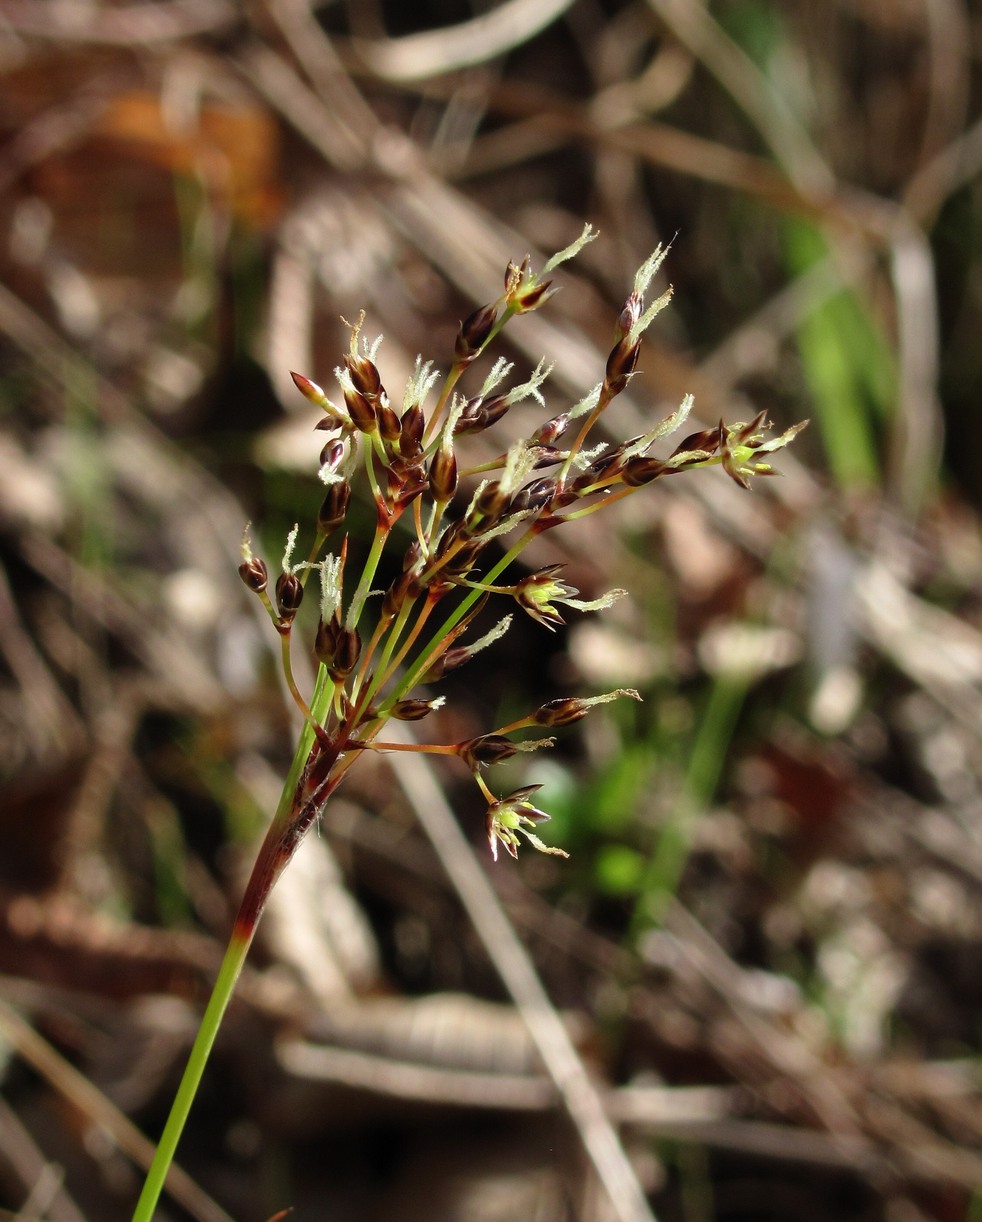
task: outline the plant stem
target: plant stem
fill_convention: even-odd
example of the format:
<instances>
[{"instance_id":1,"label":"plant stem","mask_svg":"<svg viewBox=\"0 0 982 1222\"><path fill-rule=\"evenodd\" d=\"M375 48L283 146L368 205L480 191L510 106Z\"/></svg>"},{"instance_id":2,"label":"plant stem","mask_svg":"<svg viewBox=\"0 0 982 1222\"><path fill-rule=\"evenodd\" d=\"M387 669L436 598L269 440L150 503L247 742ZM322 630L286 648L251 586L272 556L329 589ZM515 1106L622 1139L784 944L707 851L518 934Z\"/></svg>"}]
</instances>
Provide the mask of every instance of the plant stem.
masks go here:
<instances>
[{"instance_id":1,"label":"plant stem","mask_svg":"<svg viewBox=\"0 0 982 1222\"><path fill-rule=\"evenodd\" d=\"M132 1222L151 1222L173 1160L177 1146L201 1081L208 1058L252 941L252 936L242 937L237 926L225 953L210 999L199 1028L179 1087L134 1212Z\"/></svg>"},{"instance_id":2,"label":"plant stem","mask_svg":"<svg viewBox=\"0 0 982 1222\"><path fill-rule=\"evenodd\" d=\"M274 817L259 852L213 988L172 1106L132 1218L132 1222L151 1222L221 1024L250 947L265 903L276 881L339 780L340 775L326 782L316 795L307 795L303 785L304 770L314 750L315 736L311 721L305 721L294 758ZM312 702L315 717L321 715L330 698L331 689L323 666L319 671Z\"/></svg>"}]
</instances>

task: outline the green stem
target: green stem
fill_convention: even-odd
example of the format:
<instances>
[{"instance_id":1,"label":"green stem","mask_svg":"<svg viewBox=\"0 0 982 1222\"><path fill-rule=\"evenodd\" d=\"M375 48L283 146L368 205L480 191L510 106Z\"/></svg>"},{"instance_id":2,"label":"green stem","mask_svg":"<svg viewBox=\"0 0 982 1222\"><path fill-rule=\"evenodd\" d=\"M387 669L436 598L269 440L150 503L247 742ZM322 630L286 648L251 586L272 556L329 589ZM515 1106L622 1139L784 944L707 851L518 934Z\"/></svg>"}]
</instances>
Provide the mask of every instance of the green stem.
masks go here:
<instances>
[{"instance_id":1,"label":"green stem","mask_svg":"<svg viewBox=\"0 0 982 1222\"><path fill-rule=\"evenodd\" d=\"M283 672L288 689L295 703L307 722L317 732L320 728L314 718L310 708L299 689L294 676L291 657L291 635L289 631L281 632L281 659Z\"/></svg>"},{"instance_id":2,"label":"green stem","mask_svg":"<svg viewBox=\"0 0 982 1222\"><path fill-rule=\"evenodd\" d=\"M248 952L252 939L251 934L244 937L236 930L229 942L210 999L199 1028L179 1087L134 1212L132 1222L151 1222L191 1108L201 1081L207 1061Z\"/></svg>"},{"instance_id":3,"label":"green stem","mask_svg":"<svg viewBox=\"0 0 982 1222\"><path fill-rule=\"evenodd\" d=\"M349 607L345 621L346 628L352 630L356 628L362 610L368 595L389 534L389 528L380 523L376 529L374 539L359 582Z\"/></svg>"},{"instance_id":4,"label":"green stem","mask_svg":"<svg viewBox=\"0 0 982 1222\"><path fill-rule=\"evenodd\" d=\"M298 807L301 779L314 745L315 733L310 721L305 721L294 757L276 812L258 856L211 995L199 1028L182 1078L133 1215L132 1222L151 1222L219 1029L254 936L262 910L273 886L311 825L317 809L307 806ZM312 704L315 716L322 716L333 691L322 666L316 681ZM340 780L339 774L329 786L325 785L321 798L322 803Z\"/></svg>"},{"instance_id":5,"label":"green stem","mask_svg":"<svg viewBox=\"0 0 982 1222\"><path fill-rule=\"evenodd\" d=\"M584 445L588 435L613 398L605 382L601 391L600 397L581 428L567 454L557 478L557 484L561 487L565 484L573 465L576 455Z\"/></svg>"}]
</instances>

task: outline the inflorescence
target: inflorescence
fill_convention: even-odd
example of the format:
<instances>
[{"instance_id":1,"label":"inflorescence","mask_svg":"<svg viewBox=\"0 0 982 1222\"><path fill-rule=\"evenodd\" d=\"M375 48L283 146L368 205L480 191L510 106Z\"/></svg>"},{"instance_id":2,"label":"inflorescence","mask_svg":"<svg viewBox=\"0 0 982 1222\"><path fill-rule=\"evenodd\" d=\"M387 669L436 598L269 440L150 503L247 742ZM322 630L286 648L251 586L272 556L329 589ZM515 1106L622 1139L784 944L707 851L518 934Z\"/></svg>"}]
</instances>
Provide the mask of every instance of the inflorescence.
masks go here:
<instances>
[{"instance_id":1,"label":"inflorescence","mask_svg":"<svg viewBox=\"0 0 982 1222\"><path fill-rule=\"evenodd\" d=\"M565 726L583 718L595 705L638 693L623 689L586 699L552 699L526 716L478 737L451 744L390 742L381 737L387 721L420 721L443 702L428 689L505 634L511 614L476 641L463 638L490 598L508 599L550 630L563 623L563 607L586 612L609 606L623 591L586 601L561 577L561 565L515 575L515 562L538 535L597 512L666 475L718 464L745 489L753 475L774 474L765 456L787 445L805 424L767 440L765 412L747 424L719 425L692 433L663 458L651 453L653 445L685 423L693 398L650 431L613 447L596 439L596 425L636 371L643 332L671 298L670 289L645 306L645 292L668 252L660 246L641 267L619 317L602 381L578 404L546 420L494 460L468 469L457 460L460 440L490 428L518 403L530 400L545 408L542 386L551 370L541 362L525 382L504 390L513 366L498 359L474 395L457 390L465 372L489 347L512 317L540 309L557 290L545 276L596 236L589 227L535 275L528 259L507 268L502 296L470 315L460 326L449 371L442 380L431 364L418 359L399 408L387 395L376 361L380 339L368 344L362 334L363 315L351 328L350 346L335 374L341 392L337 403L305 375L291 375L302 394L325 413L317 427L327 434L318 472L326 488L307 558L295 561L298 527L290 533L279 576L270 595L267 568L244 536L241 578L261 599L281 638L283 667L288 685L314 736L294 802L299 838L355 759L365 750L412 750L458 757L473 774L486 802L487 832L494 857L499 845L516 857L521 836L542 852L566 854L543 843L532 829L550 817L531 801L538 786L526 786L498 799L482 776L485 767L553 743L552 737L522 737L522 733ZM309 701L292 676L292 628L312 572L320 579L320 615L313 647L320 669ZM358 578L348 573L347 513L359 479L369 490L377 514L374 535ZM383 592L372 589L389 544L402 551L400 573Z\"/></svg>"}]
</instances>

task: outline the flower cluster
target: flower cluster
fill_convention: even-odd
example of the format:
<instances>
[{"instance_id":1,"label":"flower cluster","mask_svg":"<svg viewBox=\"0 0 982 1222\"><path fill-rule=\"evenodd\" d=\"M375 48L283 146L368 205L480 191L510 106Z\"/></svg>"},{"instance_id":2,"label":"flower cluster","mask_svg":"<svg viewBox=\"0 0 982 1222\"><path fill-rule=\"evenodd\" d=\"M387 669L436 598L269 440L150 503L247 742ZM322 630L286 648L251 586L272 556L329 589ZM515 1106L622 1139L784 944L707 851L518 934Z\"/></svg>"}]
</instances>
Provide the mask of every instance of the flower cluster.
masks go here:
<instances>
[{"instance_id":1,"label":"flower cluster","mask_svg":"<svg viewBox=\"0 0 982 1222\"><path fill-rule=\"evenodd\" d=\"M508 388L512 366L499 359L475 391L463 391L464 375L513 317L541 308L556 290L545 276L595 236L588 226L578 240L534 274L529 260L506 268L503 293L460 324L449 369L442 377L420 358L399 403L389 398L377 362L380 341L363 339L363 316L350 327L350 345L335 373L339 393L334 401L307 376L292 375L300 392L324 413L317 427L326 434L318 472L326 489L305 560L294 561L299 531L292 531L271 597L266 564L254 555L247 536L243 542L242 579L262 601L281 638L283 665L290 691L307 720L306 760L297 783L289 844L292 848L352 763L365 750L414 750L455 756L473 773L484 796L489 844L516 857L520 835L541 851L552 852L531 829L549 818L531 802L536 785L497 798L483 778L484 769L516 754L549 745L553 739L523 737L528 730L565 726L585 716L595 704L638 694L624 689L588 699L552 700L525 717L463 743L386 742L382 733L389 719L420 721L442 702L425 690L502 637L513 617L506 615L483 637L468 641L468 630L489 599L507 600L550 630L564 622L561 607L583 612L606 608L623 590L585 601L555 565L515 575L520 557L538 535L599 511L664 476L718 464L744 488L752 475L774 473L763 457L788 444L803 424L767 441L763 412L748 424L720 425L693 433L663 457L651 452L661 439L682 426L692 405L689 396L669 419L617 446L598 440L598 422L635 373L643 332L670 298L670 290L646 306L644 296L666 253L661 247L643 264L618 319L603 378L581 402L547 417L497 458L468 468L463 456L467 438L490 429L518 404L531 401L546 409L542 388L550 370L541 363L525 381ZM320 613L313 646L320 667L313 693L305 698L294 680L290 657L294 623L311 574L320 582ZM348 508L360 483L376 508L374 533L356 576L349 571ZM382 592L373 589L381 571L399 571Z\"/></svg>"}]
</instances>

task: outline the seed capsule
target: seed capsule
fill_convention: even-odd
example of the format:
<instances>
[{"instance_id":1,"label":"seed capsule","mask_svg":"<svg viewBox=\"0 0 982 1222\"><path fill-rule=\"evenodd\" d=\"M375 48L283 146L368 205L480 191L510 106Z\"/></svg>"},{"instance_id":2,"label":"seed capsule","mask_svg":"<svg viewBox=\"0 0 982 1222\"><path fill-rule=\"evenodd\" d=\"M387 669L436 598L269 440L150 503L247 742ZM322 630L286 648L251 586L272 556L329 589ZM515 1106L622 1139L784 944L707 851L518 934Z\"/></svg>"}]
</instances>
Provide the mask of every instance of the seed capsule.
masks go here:
<instances>
[{"instance_id":1,"label":"seed capsule","mask_svg":"<svg viewBox=\"0 0 982 1222\"><path fill-rule=\"evenodd\" d=\"M532 441L537 444L551 446L566 430L570 422L570 417L568 413L563 413L542 424L532 436Z\"/></svg>"},{"instance_id":2,"label":"seed capsule","mask_svg":"<svg viewBox=\"0 0 982 1222\"><path fill-rule=\"evenodd\" d=\"M445 503L451 500L456 490L458 481L458 473L456 457L452 450L446 450L442 448L436 450L431 463L429 473L429 487L434 500L440 503Z\"/></svg>"},{"instance_id":3,"label":"seed capsule","mask_svg":"<svg viewBox=\"0 0 982 1222\"><path fill-rule=\"evenodd\" d=\"M401 432L401 422L399 417L388 403L383 403L378 406L377 417L380 434L384 440L390 443L399 440Z\"/></svg>"},{"instance_id":4,"label":"seed capsule","mask_svg":"<svg viewBox=\"0 0 982 1222\"><path fill-rule=\"evenodd\" d=\"M329 404L326 394L318 384L304 375L291 371L291 377L298 390L311 402L317 406L323 408Z\"/></svg>"},{"instance_id":5,"label":"seed capsule","mask_svg":"<svg viewBox=\"0 0 982 1222\"><path fill-rule=\"evenodd\" d=\"M624 484L629 487L638 487L651 482L667 471L665 462L652 457L639 457L628 460L621 473L621 478Z\"/></svg>"},{"instance_id":6,"label":"seed capsule","mask_svg":"<svg viewBox=\"0 0 982 1222\"><path fill-rule=\"evenodd\" d=\"M723 426L720 425L690 434L680 442L672 452L672 456L691 451L702 451L713 454L719 448Z\"/></svg>"},{"instance_id":7,"label":"seed capsule","mask_svg":"<svg viewBox=\"0 0 982 1222\"><path fill-rule=\"evenodd\" d=\"M281 616L284 620L292 620L296 614L303 600L304 588L296 574L289 572L283 572L279 577L276 584L277 605Z\"/></svg>"},{"instance_id":8,"label":"seed capsule","mask_svg":"<svg viewBox=\"0 0 982 1222\"><path fill-rule=\"evenodd\" d=\"M399 450L405 459L412 460L421 452L425 421L422 407L414 403L403 415L401 419L401 429L399 439Z\"/></svg>"},{"instance_id":9,"label":"seed capsule","mask_svg":"<svg viewBox=\"0 0 982 1222\"><path fill-rule=\"evenodd\" d=\"M346 387L343 392L346 409L353 424L362 432L371 433L377 429L378 425L375 410L371 401L362 393L356 389Z\"/></svg>"},{"instance_id":10,"label":"seed capsule","mask_svg":"<svg viewBox=\"0 0 982 1222\"><path fill-rule=\"evenodd\" d=\"M356 390L370 399L378 398L382 390L382 385L379 371L376 365L366 357L357 354L347 353L344 357L344 362Z\"/></svg>"},{"instance_id":11,"label":"seed capsule","mask_svg":"<svg viewBox=\"0 0 982 1222\"><path fill-rule=\"evenodd\" d=\"M640 340L631 341L629 337L625 337L616 344L608 356L605 373L605 382L610 394L618 394L623 391L635 370L637 365L640 351Z\"/></svg>"},{"instance_id":12,"label":"seed capsule","mask_svg":"<svg viewBox=\"0 0 982 1222\"><path fill-rule=\"evenodd\" d=\"M410 721L420 720L428 715L439 704L440 700L430 700L419 698L408 698L397 702L392 708L392 716L399 720Z\"/></svg>"},{"instance_id":13,"label":"seed capsule","mask_svg":"<svg viewBox=\"0 0 982 1222\"><path fill-rule=\"evenodd\" d=\"M325 535L329 534L344 522L350 501L351 489L349 483L343 480L329 486L328 490L319 510L317 520L317 528L318 532Z\"/></svg>"},{"instance_id":14,"label":"seed capsule","mask_svg":"<svg viewBox=\"0 0 982 1222\"><path fill-rule=\"evenodd\" d=\"M615 331L618 342L623 341L628 335L640 318L643 306L643 300L637 293L632 293L627 299L617 321Z\"/></svg>"},{"instance_id":15,"label":"seed capsule","mask_svg":"<svg viewBox=\"0 0 982 1222\"><path fill-rule=\"evenodd\" d=\"M559 698L549 701L541 706L531 715L535 724L550 728L560 727L572 724L586 716L590 709L590 702L575 698Z\"/></svg>"},{"instance_id":16,"label":"seed capsule","mask_svg":"<svg viewBox=\"0 0 982 1222\"><path fill-rule=\"evenodd\" d=\"M488 734L457 744L456 755L473 771L478 771L481 767L498 763L510 758L517 753L518 747L505 736L497 734Z\"/></svg>"},{"instance_id":17,"label":"seed capsule","mask_svg":"<svg viewBox=\"0 0 982 1222\"><path fill-rule=\"evenodd\" d=\"M333 663L327 668L334 680L343 680L348 676L357 664L362 648L361 638L356 630L343 628L339 632Z\"/></svg>"},{"instance_id":18,"label":"seed capsule","mask_svg":"<svg viewBox=\"0 0 982 1222\"><path fill-rule=\"evenodd\" d=\"M246 586L255 593L260 593L266 589L268 580L268 570L265 562L256 557L251 557L239 566L239 575Z\"/></svg>"},{"instance_id":19,"label":"seed capsule","mask_svg":"<svg viewBox=\"0 0 982 1222\"><path fill-rule=\"evenodd\" d=\"M392 618L400 612L407 601L417 598L422 591L416 574L409 570L401 574L390 586L383 599L381 611L383 618Z\"/></svg>"},{"instance_id":20,"label":"seed capsule","mask_svg":"<svg viewBox=\"0 0 982 1222\"><path fill-rule=\"evenodd\" d=\"M474 312L461 323L455 342L454 357L457 364L469 363L477 357L485 344L497 320L497 312L493 305L485 305Z\"/></svg>"},{"instance_id":21,"label":"seed capsule","mask_svg":"<svg viewBox=\"0 0 982 1222\"><path fill-rule=\"evenodd\" d=\"M314 652L318 661L326 666L333 664L336 651L338 638L341 628L339 620L335 617L326 621L322 619L318 625L315 639Z\"/></svg>"},{"instance_id":22,"label":"seed capsule","mask_svg":"<svg viewBox=\"0 0 982 1222\"><path fill-rule=\"evenodd\" d=\"M514 512L521 512L540 509L550 502L557 489L556 480L549 478L541 478L533 481L518 492L512 500L510 509Z\"/></svg>"}]
</instances>

